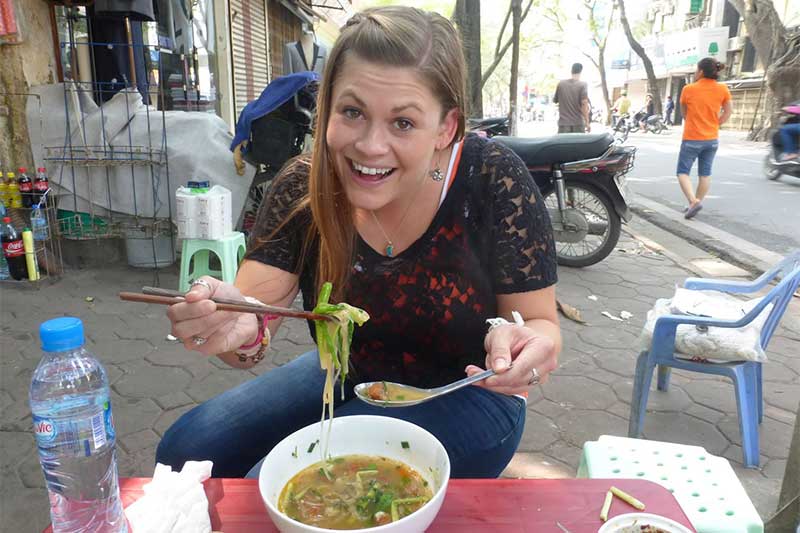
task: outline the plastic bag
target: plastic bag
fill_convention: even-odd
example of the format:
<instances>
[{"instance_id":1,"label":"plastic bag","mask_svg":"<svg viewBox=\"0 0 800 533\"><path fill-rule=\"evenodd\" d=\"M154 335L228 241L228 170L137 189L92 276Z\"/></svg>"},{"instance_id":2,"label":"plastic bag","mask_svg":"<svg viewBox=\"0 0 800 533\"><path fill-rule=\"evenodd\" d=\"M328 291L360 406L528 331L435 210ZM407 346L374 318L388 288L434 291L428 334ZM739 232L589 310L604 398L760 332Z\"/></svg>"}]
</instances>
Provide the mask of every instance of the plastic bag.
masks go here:
<instances>
[{"instance_id":1,"label":"plastic bag","mask_svg":"<svg viewBox=\"0 0 800 533\"><path fill-rule=\"evenodd\" d=\"M767 362L767 357L760 343L761 331L773 306L769 303L753 321L741 328L701 327L690 325L679 325L676 331L675 355L682 358L717 363L740 361ZM741 300L728 294L716 291L698 291L677 287L673 298L657 300L653 309L649 311L640 338L641 349L646 350L650 348L656 321L660 316L671 315L700 316L728 320L737 320L746 314L760 303L761 299Z\"/></svg>"}]
</instances>

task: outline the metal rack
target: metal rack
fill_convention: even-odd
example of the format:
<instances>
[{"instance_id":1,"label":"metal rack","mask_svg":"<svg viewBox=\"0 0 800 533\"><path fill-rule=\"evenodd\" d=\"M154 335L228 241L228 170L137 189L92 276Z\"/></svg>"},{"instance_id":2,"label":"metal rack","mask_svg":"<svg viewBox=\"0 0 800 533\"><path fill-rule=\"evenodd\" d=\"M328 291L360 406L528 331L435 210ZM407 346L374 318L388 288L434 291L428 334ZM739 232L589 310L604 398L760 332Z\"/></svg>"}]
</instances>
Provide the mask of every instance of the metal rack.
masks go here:
<instances>
[{"instance_id":1,"label":"metal rack","mask_svg":"<svg viewBox=\"0 0 800 533\"><path fill-rule=\"evenodd\" d=\"M45 195L45 199L41 204L40 208L47 222L47 229L46 238L34 240L34 250L39 268L39 280L31 281L27 279L19 280L8 279L0 280L0 284L12 284L37 288L44 284L60 278L64 270L60 234L57 230L57 199L52 187ZM32 208L6 206L6 214L11 220L13 225L20 231L26 227L32 226L31 220ZM11 105L11 100L18 98L21 105L32 97L37 103L38 120L41 132L43 121L40 95L31 93L16 93L0 92L0 101L4 101L7 105ZM42 144L40 139L38 146Z\"/></svg>"},{"instance_id":2,"label":"metal rack","mask_svg":"<svg viewBox=\"0 0 800 533\"><path fill-rule=\"evenodd\" d=\"M61 203L58 219L59 232L65 240L79 240L118 238L148 240L157 284L158 269L166 261L156 253L168 242L169 264L175 259L173 216L169 195L171 190L164 104L165 94L160 46L133 43L128 21L128 42L94 42L89 24L76 33L76 24L86 20L79 7L63 7L59 13L60 20L66 22L66 32L60 39L62 57L70 57L70 73L64 75L64 144L44 146L44 159L52 170L51 185L59 188ZM93 50L121 48L130 61L130 73L126 79L109 82L98 81L96 59ZM143 68L147 79L136 81L135 54ZM116 124L118 131L109 131L108 123ZM138 135L134 136L133 125L138 127ZM65 211L65 204L71 205L72 211Z\"/></svg>"}]
</instances>

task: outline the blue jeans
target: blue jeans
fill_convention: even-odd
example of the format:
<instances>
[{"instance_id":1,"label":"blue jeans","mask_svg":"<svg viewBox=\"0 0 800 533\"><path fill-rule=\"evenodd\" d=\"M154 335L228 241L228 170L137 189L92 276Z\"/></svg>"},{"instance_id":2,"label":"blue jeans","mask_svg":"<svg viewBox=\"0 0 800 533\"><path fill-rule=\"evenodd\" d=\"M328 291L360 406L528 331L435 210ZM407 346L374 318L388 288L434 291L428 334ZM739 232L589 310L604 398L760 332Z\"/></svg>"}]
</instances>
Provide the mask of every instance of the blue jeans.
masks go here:
<instances>
[{"instance_id":1,"label":"blue jeans","mask_svg":"<svg viewBox=\"0 0 800 533\"><path fill-rule=\"evenodd\" d=\"M698 176L711 176L712 166L713 161L718 148L718 139L701 141L683 140L681 144L677 168L677 174L690 174L692 166L695 160L698 160Z\"/></svg>"},{"instance_id":2,"label":"blue jeans","mask_svg":"<svg viewBox=\"0 0 800 533\"><path fill-rule=\"evenodd\" d=\"M795 123L793 124L786 124L780 127L780 133L782 148L782 152L787 154L792 153L798 153L798 140L800 137L800 123Z\"/></svg>"},{"instance_id":3,"label":"blue jeans","mask_svg":"<svg viewBox=\"0 0 800 533\"><path fill-rule=\"evenodd\" d=\"M319 420L322 409L321 400L325 374L320 370L318 352L312 351L203 403L180 417L166 432L157 449L156 461L180 469L187 460L213 460L213 477L243 477L280 441L293 432ZM347 383L343 402L337 386L334 396L336 400L335 417L366 414L396 417L416 424L430 432L442 442L450 457L452 477L485 478L498 476L511 459L520 441L524 427L526 406L521 398L499 394L474 386L469 386L430 402L406 408L384 408L372 406L354 398L353 383Z\"/></svg>"}]
</instances>

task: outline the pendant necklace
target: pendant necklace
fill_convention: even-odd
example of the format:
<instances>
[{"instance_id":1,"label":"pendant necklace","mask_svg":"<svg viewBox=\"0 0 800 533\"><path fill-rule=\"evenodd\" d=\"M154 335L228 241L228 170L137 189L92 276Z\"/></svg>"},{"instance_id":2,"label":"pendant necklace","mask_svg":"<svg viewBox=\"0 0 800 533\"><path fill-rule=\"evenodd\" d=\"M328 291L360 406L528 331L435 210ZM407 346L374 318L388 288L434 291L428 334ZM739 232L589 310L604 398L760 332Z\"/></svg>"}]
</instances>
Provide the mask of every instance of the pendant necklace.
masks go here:
<instances>
[{"instance_id":1,"label":"pendant necklace","mask_svg":"<svg viewBox=\"0 0 800 533\"><path fill-rule=\"evenodd\" d=\"M394 244L388 235L384 230L377 217L376 213L373 210L369 210L377 226L384 237L387 244L384 249L386 256L390 258L394 257ZM406 217L410 211L411 206L415 203L416 198L421 190L425 180L425 175L420 179L420 183L412 199L409 203L394 232L395 234L400 228Z\"/></svg>"}]
</instances>

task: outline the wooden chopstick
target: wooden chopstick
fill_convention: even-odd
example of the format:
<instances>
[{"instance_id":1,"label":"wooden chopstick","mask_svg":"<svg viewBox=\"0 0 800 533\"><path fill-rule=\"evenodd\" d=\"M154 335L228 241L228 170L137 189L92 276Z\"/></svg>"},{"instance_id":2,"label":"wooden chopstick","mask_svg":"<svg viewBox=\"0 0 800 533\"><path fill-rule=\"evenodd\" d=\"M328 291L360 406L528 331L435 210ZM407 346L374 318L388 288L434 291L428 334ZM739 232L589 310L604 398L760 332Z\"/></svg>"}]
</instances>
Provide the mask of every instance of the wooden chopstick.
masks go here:
<instances>
[{"instance_id":1,"label":"wooden chopstick","mask_svg":"<svg viewBox=\"0 0 800 533\"><path fill-rule=\"evenodd\" d=\"M282 317L297 318L309 320L335 320L333 316L319 314L301 310L266 305L252 304L248 302L236 301L220 298L211 299L217 304L217 309L229 311L262 314L270 314ZM171 305L185 301L183 293L166 289L150 287L144 287L142 293L130 292L119 292L120 300L165 305Z\"/></svg>"}]
</instances>

